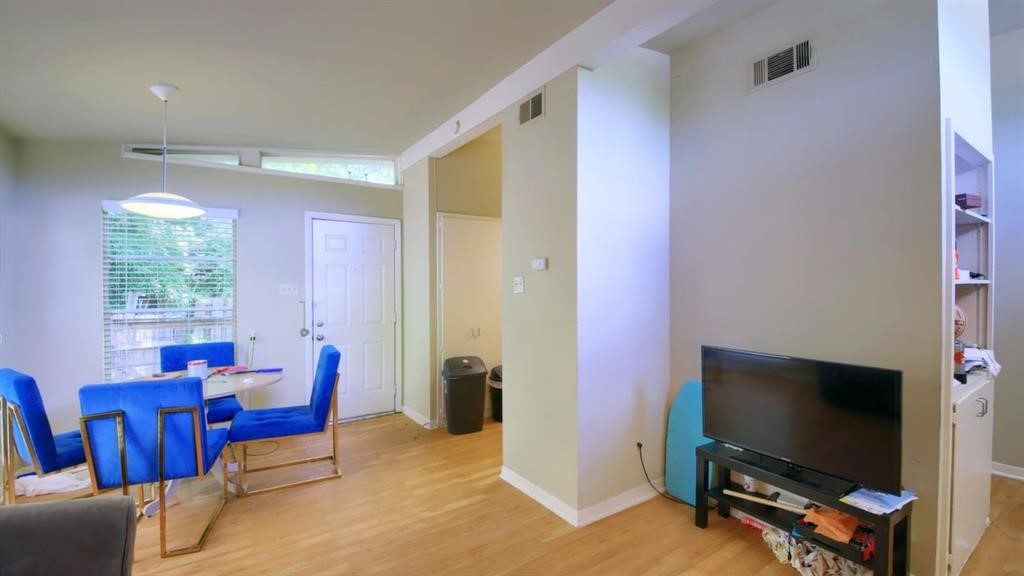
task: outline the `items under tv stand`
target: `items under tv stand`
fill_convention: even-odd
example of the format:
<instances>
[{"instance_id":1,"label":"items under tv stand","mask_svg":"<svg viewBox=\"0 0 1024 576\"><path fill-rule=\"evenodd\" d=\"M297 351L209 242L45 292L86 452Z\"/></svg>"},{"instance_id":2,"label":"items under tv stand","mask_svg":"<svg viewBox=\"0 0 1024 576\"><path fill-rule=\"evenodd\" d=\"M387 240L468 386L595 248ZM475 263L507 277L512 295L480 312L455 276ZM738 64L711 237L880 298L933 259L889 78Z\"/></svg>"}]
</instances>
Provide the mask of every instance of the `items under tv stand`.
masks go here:
<instances>
[{"instance_id":1,"label":"items under tv stand","mask_svg":"<svg viewBox=\"0 0 1024 576\"><path fill-rule=\"evenodd\" d=\"M863 561L860 551L850 544L845 544L802 530L799 538L874 570L875 576L904 576L909 574L909 540L912 503L890 514L877 515L841 502L832 478L810 471L800 469L797 475L783 461L781 469L754 454L737 450L718 441L699 446L696 450L697 463L695 524L702 529L708 526L709 498L715 500L718 515L726 519L733 508L789 534L799 516L795 513L752 502L725 494L723 490L730 489L742 492L743 488L731 481L731 471L747 475L777 488L808 499L816 503L857 517L860 524L875 531L875 556L869 561ZM715 478L710 477L710 462L715 464ZM824 486L819 476L829 479ZM752 456L756 464L750 462Z\"/></svg>"}]
</instances>

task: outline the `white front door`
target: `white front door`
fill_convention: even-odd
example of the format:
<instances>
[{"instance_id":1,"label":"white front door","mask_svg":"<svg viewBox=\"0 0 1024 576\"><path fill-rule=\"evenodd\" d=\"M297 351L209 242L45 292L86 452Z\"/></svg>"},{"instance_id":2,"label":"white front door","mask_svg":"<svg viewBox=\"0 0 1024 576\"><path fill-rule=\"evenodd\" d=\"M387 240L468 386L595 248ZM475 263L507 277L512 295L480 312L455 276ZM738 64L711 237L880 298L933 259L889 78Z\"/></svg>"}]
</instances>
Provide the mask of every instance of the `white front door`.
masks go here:
<instances>
[{"instance_id":1,"label":"white front door","mask_svg":"<svg viewBox=\"0 0 1024 576\"><path fill-rule=\"evenodd\" d=\"M396 411L396 385L395 362L397 317L395 290L397 230L394 225L314 219L312 229L312 303L313 371L323 344L334 344L341 353L340 377L338 392L339 413L342 419Z\"/></svg>"}]
</instances>

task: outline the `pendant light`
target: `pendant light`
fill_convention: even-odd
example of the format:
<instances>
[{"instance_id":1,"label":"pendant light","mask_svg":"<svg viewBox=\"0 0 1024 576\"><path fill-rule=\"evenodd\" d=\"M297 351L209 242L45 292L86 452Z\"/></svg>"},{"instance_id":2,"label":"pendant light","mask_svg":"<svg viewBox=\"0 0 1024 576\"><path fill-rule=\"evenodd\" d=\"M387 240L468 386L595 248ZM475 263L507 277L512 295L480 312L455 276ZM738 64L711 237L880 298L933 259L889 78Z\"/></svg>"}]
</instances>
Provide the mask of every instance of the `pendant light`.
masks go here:
<instances>
[{"instance_id":1,"label":"pendant light","mask_svg":"<svg viewBox=\"0 0 1024 576\"><path fill-rule=\"evenodd\" d=\"M177 90L176 86L168 84L154 84L148 89L163 102L162 191L140 194L119 202L120 207L130 212L156 218L179 219L195 217L205 214L205 210L194 202L183 196L167 192L167 103L170 98Z\"/></svg>"}]
</instances>

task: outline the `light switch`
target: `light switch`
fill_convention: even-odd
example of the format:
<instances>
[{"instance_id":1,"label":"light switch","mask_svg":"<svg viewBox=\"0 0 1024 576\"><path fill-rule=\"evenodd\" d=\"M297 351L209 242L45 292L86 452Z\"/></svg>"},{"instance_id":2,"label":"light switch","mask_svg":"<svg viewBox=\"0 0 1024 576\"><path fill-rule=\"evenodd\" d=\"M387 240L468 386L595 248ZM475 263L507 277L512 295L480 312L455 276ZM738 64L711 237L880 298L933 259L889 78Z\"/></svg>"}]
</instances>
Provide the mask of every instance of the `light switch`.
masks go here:
<instances>
[{"instance_id":1,"label":"light switch","mask_svg":"<svg viewBox=\"0 0 1024 576\"><path fill-rule=\"evenodd\" d=\"M525 292L525 280L523 276L517 276L513 278L512 285L514 294L521 294Z\"/></svg>"},{"instance_id":2,"label":"light switch","mask_svg":"<svg viewBox=\"0 0 1024 576\"><path fill-rule=\"evenodd\" d=\"M535 258L531 260L531 266L532 270L538 271L542 271L547 270L548 266L548 258Z\"/></svg>"},{"instance_id":3,"label":"light switch","mask_svg":"<svg viewBox=\"0 0 1024 576\"><path fill-rule=\"evenodd\" d=\"M278 287L279 295L282 296L297 296L299 293L298 285L294 283L280 283Z\"/></svg>"}]
</instances>

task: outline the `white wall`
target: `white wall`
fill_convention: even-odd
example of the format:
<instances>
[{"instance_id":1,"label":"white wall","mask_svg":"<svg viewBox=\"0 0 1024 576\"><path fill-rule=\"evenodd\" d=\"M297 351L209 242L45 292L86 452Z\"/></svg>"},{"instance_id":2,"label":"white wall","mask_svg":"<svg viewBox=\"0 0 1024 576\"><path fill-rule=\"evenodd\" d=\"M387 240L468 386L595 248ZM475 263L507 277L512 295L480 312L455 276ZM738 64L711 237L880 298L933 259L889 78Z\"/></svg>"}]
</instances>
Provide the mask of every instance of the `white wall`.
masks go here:
<instances>
[{"instance_id":1,"label":"white wall","mask_svg":"<svg viewBox=\"0 0 1024 576\"><path fill-rule=\"evenodd\" d=\"M434 159L426 158L403 171L404 188L402 197L403 211L403 404L407 413L422 424L436 420L436 409L432 400L437 381L434 317L436 270L434 256L435 231L433 222L435 217Z\"/></svg>"},{"instance_id":2,"label":"white wall","mask_svg":"<svg viewBox=\"0 0 1024 576\"><path fill-rule=\"evenodd\" d=\"M160 165L155 162L121 158L118 143L21 142L18 151L18 182L11 209L11 227L3 229L3 241L14 249L3 275L14 278L2 309L11 311L4 345L9 366L36 376L56 431L77 428L78 405L77 390L81 385L103 381L103 364L101 252L101 200L120 199L160 186ZM253 330L257 335L257 363L284 367L286 379L253 396L258 405L287 405L307 402L304 384L304 340L297 335L301 324L300 297L278 296L278 282L304 284L304 214L306 210L384 217L401 216L400 191L177 165L169 166L169 188L210 207L238 208L237 245L237 304L238 354L244 359L246 335Z\"/></svg>"},{"instance_id":3,"label":"white wall","mask_svg":"<svg viewBox=\"0 0 1024 576\"><path fill-rule=\"evenodd\" d=\"M580 70L578 89L577 232L577 278L579 454L579 509L584 509L646 483L637 460L636 441L644 441L649 473L655 478L662 477L666 414L669 403L669 159L669 56L637 47L630 55L592 71Z\"/></svg>"},{"instance_id":4,"label":"white wall","mask_svg":"<svg viewBox=\"0 0 1024 576\"><path fill-rule=\"evenodd\" d=\"M903 371L903 483L921 495L914 512L912 556L915 574L936 573L943 509L941 463L941 388L942 345L949 326L942 325L940 118L937 7L928 2L778 2L672 54L671 297L672 385L700 376L699 345L711 344L897 369ZM814 40L818 69L756 92L747 91L747 70L753 57L804 38Z\"/></svg>"},{"instance_id":5,"label":"white wall","mask_svg":"<svg viewBox=\"0 0 1024 576\"><path fill-rule=\"evenodd\" d=\"M992 157L992 113L988 1L938 0L938 9L941 103L941 119L952 118L957 131L961 133L980 151Z\"/></svg>"},{"instance_id":6,"label":"white wall","mask_svg":"<svg viewBox=\"0 0 1024 576\"><path fill-rule=\"evenodd\" d=\"M436 160L437 211L497 218L501 218L502 140L502 127L499 125L452 152Z\"/></svg>"},{"instance_id":7,"label":"white wall","mask_svg":"<svg viewBox=\"0 0 1024 576\"><path fill-rule=\"evenodd\" d=\"M1021 424L1024 420L1024 66L1021 61L1024 56L1024 28L996 36L992 41L992 104L996 175L997 223L995 242L995 270L997 281L995 324L995 349L997 358L1003 367L997 383L995 414L994 461L1024 468L1024 445L1021 441Z\"/></svg>"},{"instance_id":8,"label":"white wall","mask_svg":"<svg viewBox=\"0 0 1024 576\"><path fill-rule=\"evenodd\" d=\"M9 291L12 281L8 261L11 253L10 242L4 232L9 228L11 219L11 204L14 192L15 178L15 150L13 142L4 132L0 131L0 366L6 366L8 360L7 347L4 343L8 330L10 312L6 295Z\"/></svg>"},{"instance_id":9,"label":"white wall","mask_svg":"<svg viewBox=\"0 0 1024 576\"><path fill-rule=\"evenodd\" d=\"M576 279L577 137L577 72L574 68L546 85L546 115L521 127L518 123L518 109L514 105L502 114L503 153L502 210L503 236L503 420L504 466L560 501L563 505L575 510L578 502L577 461L577 283ZM549 257L549 271L530 271L530 258ZM511 290L513 276L525 276L525 294L513 294Z\"/></svg>"}]
</instances>

